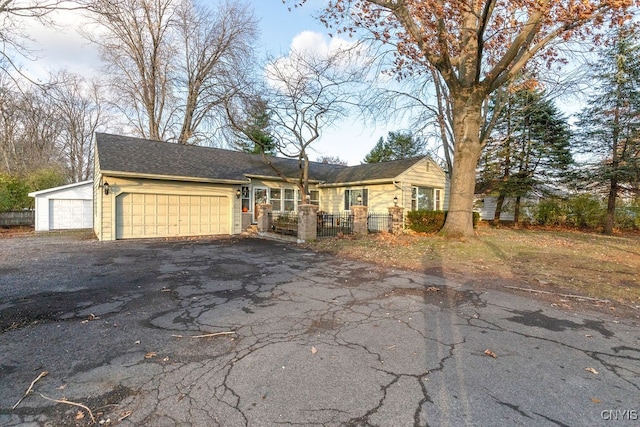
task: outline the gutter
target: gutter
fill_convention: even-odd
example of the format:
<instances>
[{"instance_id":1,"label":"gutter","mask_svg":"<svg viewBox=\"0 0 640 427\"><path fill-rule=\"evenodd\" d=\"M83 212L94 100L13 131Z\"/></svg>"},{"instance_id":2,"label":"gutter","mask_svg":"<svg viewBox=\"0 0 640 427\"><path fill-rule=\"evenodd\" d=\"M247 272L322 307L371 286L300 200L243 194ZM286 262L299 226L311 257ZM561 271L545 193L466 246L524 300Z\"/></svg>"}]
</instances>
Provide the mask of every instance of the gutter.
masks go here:
<instances>
[{"instance_id":1,"label":"gutter","mask_svg":"<svg viewBox=\"0 0 640 427\"><path fill-rule=\"evenodd\" d=\"M101 170L100 172L103 176L105 175L116 178L118 177L123 178L135 178L152 179L170 181L183 181L192 182L213 183L237 185L240 184L248 184L250 180L226 179L220 179L195 177L168 175L162 175L127 172L112 171L106 170Z\"/></svg>"},{"instance_id":2,"label":"gutter","mask_svg":"<svg viewBox=\"0 0 640 427\"><path fill-rule=\"evenodd\" d=\"M277 181L288 182L277 176L267 176L251 174L243 174L248 178L259 179L264 180ZM315 179L308 179L308 182L311 183L318 184L322 182L322 181ZM287 177L287 179L296 180L300 179L297 177Z\"/></svg>"},{"instance_id":3,"label":"gutter","mask_svg":"<svg viewBox=\"0 0 640 427\"><path fill-rule=\"evenodd\" d=\"M341 187L350 186L362 185L373 184L386 184L391 183L396 184L392 179L378 179L376 180L365 180L348 182L332 183L327 183L319 184L319 188L324 188Z\"/></svg>"}]
</instances>

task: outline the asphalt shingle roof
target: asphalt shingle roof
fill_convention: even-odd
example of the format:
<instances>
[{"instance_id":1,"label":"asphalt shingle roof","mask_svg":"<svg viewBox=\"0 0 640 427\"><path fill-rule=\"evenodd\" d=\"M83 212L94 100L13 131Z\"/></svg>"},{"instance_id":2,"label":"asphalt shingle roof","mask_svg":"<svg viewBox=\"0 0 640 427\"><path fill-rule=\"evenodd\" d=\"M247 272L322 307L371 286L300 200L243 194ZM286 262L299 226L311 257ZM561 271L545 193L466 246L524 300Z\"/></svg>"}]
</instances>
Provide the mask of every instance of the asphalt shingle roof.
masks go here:
<instances>
[{"instance_id":1,"label":"asphalt shingle roof","mask_svg":"<svg viewBox=\"0 0 640 427\"><path fill-rule=\"evenodd\" d=\"M152 175L168 177L184 177L214 181L246 181L248 176L265 176L277 178L277 174L265 161L261 155L223 149L179 144L101 133L96 133L96 152L98 156L100 169L104 172ZM393 179L423 158L412 158L389 162L348 166L335 165L313 162L309 162L309 179L330 183L344 183L386 179ZM299 176L298 162L294 159L267 157L270 162L287 177L295 178Z\"/></svg>"}]
</instances>

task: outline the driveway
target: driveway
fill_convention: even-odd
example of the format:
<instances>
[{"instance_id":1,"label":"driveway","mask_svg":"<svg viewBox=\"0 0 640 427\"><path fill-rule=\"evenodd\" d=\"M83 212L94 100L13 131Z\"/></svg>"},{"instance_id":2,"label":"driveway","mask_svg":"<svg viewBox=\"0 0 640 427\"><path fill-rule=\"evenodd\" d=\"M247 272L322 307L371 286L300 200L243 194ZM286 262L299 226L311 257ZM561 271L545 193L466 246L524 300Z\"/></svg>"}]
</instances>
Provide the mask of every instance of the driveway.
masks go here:
<instances>
[{"instance_id":1,"label":"driveway","mask_svg":"<svg viewBox=\"0 0 640 427\"><path fill-rule=\"evenodd\" d=\"M494 291L480 292L443 278L342 260L301 249L294 244L247 238L97 242L76 234L0 239L0 426L90 425L94 416L97 425L194 426L265 426L298 425L346 426L573 425L637 425L640 414L640 331L634 322L601 314L567 312L521 296ZM31 385L33 390L12 410ZM31 384L43 372L49 373Z\"/></svg>"}]
</instances>

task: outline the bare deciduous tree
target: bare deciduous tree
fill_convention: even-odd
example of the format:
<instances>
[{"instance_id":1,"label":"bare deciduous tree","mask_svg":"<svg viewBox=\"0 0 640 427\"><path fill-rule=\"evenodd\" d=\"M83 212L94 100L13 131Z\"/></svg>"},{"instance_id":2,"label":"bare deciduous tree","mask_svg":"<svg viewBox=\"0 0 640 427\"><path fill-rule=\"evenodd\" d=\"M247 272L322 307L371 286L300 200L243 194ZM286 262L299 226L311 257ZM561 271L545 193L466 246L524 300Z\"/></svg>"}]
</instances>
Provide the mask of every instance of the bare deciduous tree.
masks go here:
<instances>
[{"instance_id":1,"label":"bare deciduous tree","mask_svg":"<svg viewBox=\"0 0 640 427\"><path fill-rule=\"evenodd\" d=\"M63 72L56 76L58 83L52 87L48 94L56 108L61 125L61 131L57 141L58 148L63 156L70 179L74 182L84 181L91 178L93 171L93 137L96 131L107 126L108 113L105 109L105 105L100 98L100 85L97 81L88 82L80 76Z\"/></svg>"},{"instance_id":2,"label":"bare deciduous tree","mask_svg":"<svg viewBox=\"0 0 640 427\"><path fill-rule=\"evenodd\" d=\"M26 44L31 38L23 23L35 20L45 25L53 25L53 20L49 17L55 10L74 10L84 8L83 0L0 0L0 72L10 76L14 70L21 74L11 54L30 58L32 50Z\"/></svg>"},{"instance_id":3,"label":"bare deciduous tree","mask_svg":"<svg viewBox=\"0 0 640 427\"><path fill-rule=\"evenodd\" d=\"M62 164L61 157L55 143L61 131L61 122L56 108L38 87L26 92L13 87L5 80L0 87L0 119L2 123L0 127L0 148L2 159L2 170L7 173L16 175L25 174L32 171Z\"/></svg>"},{"instance_id":4,"label":"bare deciduous tree","mask_svg":"<svg viewBox=\"0 0 640 427\"><path fill-rule=\"evenodd\" d=\"M187 1L183 1L177 11L177 28L185 57L178 67L180 86L184 92L182 96L182 124L176 141L184 144L208 139L211 132L197 132L203 122L224 119L223 102L238 76L244 73L250 68L250 61L253 56L252 43L257 37L257 23L246 5L230 2L223 3L216 12L201 5Z\"/></svg>"},{"instance_id":5,"label":"bare deciduous tree","mask_svg":"<svg viewBox=\"0 0 640 427\"><path fill-rule=\"evenodd\" d=\"M131 124L142 137L157 140L174 140L183 144L201 142L210 138L216 119L223 117L222 102L231 86L230 81L251 67L246 63L252 56L252 44L257 34L257 23L247 6L232 1L220 3L216 11L192 0L95 0L93 10L95 19L105 31L87 36L101 47L102 54L113 77L112 84L117 98L115 103L128 115ZM203 127L211 124L206 133Z\"/></svg>"},{"instance_id":6,"label":"bare deciduous tree","mask_svg":"<svg viewBox=\"0 0 640 427\"><path fill-rule=\"evenodd\" d=\"M172 107L175 103L172 91L172 80L175 66L173 60L176 54L172 40L171 29L175 13L175 2L171 0L97 0L91 5L92 15L103 30L98 34L87 34L90 39L99 45L103 58L108 64L107 69L112 76L111 83L116 98L114 104L120 108L140 135L153 140L164 140L174 120Z\"/></svg>"},{"instance_id":7,"label":"bare deciduous tree","mask_svg":"<svg viewBox=\"0 0 640 427\"><path fill-rule=\"evenodd\" d=\"M246 112L254 110L251 100L255 99L268 105L269 131L279 155L297 160L300 172L298 177L294 180L284 175L268 157L263 157L284 181L295 183L303 195L309 192L308 173L310 148L321 136L323 130L345 117L348 111L353 105L354 95L352 91L357 83L362 82L362 70L351 66L356 49L351 50L338 50L323 56L313 52L290 51L289 56L270 60L265 68L265 80L260 96L243 96L244 108L229 109L229 118L233 127L244 133L247 138L252 139L250 131L253 116ZM261 141L252 141L258 145Z\"/></svg>"}]
</instances>

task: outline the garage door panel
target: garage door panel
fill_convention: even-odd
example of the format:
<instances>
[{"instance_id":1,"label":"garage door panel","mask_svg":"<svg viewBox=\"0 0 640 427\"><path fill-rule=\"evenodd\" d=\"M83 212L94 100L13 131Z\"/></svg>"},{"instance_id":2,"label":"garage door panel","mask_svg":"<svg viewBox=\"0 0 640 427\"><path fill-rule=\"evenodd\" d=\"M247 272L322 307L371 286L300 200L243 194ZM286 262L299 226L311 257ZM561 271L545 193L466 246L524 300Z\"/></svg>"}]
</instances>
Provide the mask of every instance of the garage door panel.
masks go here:
<instances>
[{"instance_id":1,"label":"garage door panel","mask_svg":"<svg viewBox=\"0 0 640 427\"><path fill-rule=\"evenodd\" d=\"M92 228L93 224L93 209L91 200L73 199L49 199L49 229L53 230L72 229L77 229Z\"/></svg>"},{"instance_id":2,"label":"garage door panel","mask_svg":"<svg viewBox=\"0 0 640 427\"><path fill-rule=\"evenodd\" d=\"M128 238L182 236L216 234L229 234L228 214L229 202L228 197L214 196L157 195L153 194L124 193L116 197L116 235L117 239Z\"/></svg>"}]
</instances>

